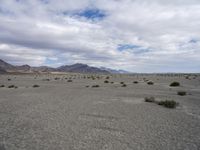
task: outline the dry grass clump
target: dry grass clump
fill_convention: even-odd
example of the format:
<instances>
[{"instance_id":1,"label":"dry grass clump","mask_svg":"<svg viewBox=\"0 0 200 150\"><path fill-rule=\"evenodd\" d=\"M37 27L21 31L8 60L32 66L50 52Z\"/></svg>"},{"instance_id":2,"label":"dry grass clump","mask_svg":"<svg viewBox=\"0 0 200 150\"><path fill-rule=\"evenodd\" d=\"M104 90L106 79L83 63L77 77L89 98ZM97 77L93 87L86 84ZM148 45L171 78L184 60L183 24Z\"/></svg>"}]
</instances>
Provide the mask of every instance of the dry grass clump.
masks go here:
<instances>
[{"instance_id":1,"label":"dry grass clump","mask_svg":"<svg viewBox=\"0 0 200 150\"><path fill-rule=\"evenodd\" d=\"M180 83L175 81L171 83L170 86L175 87L180 86Z\"/></svg>"},{"instance_id":2,"label":"dry grass clump","mask_svg":"<svg viewBox=\"0 0 200 150\"><path fill-rule=\"evenodd\" d=\"M185 91L179 91L178 90L177 95L184 96L187 94Z\"/></svg>"},{"instance_id":3,"label":"dry grass clump","mask_svg":"<svg viewBox=\"0 0 200 150\"><path fill-rule=\"evenodd\" d=\"M155 98L153 97L145 97L145 102L155 102Z\"/></svg>"}]
</instances>

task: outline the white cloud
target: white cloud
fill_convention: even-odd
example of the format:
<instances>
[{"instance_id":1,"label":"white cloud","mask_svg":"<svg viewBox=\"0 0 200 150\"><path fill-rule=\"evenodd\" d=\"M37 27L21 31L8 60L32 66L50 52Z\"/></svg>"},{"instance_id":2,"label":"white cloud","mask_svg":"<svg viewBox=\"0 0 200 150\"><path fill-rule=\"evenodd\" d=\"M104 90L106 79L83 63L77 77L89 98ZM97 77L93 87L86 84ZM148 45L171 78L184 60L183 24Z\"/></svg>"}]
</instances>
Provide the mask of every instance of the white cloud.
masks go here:
<instances>
[{"instance_id":1,"label":"white cloud","mask_svg":"<svg viewBox=\"0 0 200 150\"><path fill-rule=\"evenodd\" d=\"M200 72L200 59L200 32L199 28L200 24L200 0L173 0L168 1L160 0L87 0L38 0L34 1L28 0L21 0L17 1L11 0L0 0L0 58L17 63L17 64L26 63L34 65L48 65L48 60L55 61L55 64L69 64L78 62L92 65L110 67L118 69L126 69L135 72L156 72L163 71ZM106 13L106 17L98 21L94 21L81 17L73 16L74 12L81 11L92 8L101 10ZM150 50L143 53L137 54L130 50L124 51L117 50L119 44L129 44L139 46ZM189 42L193 40L196 42Z\"/></svg>"}]
</instances>

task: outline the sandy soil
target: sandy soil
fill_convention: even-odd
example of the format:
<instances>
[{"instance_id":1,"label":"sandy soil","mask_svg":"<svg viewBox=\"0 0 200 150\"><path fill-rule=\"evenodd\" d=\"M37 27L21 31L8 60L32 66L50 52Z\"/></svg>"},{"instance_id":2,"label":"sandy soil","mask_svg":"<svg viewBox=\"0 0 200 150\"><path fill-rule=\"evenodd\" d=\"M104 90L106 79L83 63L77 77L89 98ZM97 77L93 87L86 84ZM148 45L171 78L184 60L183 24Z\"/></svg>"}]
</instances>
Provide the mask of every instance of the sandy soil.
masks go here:
<instances>
[{"instance_id":1,"label":"sandy soil","mask_svg":"<svg viewBox=\"0 0 200 150\"><path fill-rule=\"evenodd\" d=\"M67 74L69 75L0 75L0 85L6 85L0 89L0 150L200 150L200 75L193 79L193 77L189 80L182 76L157 76L155 75L143 76L114 75L107 80L115 82L113 84L109 83L104 83L106 76L100 76L100 79L85 79L83 74L75 75ZM170 109L151 103L144 102L144 97L153 96L158 100L173 99L181 104L175 109ZM181 87L170 87L169 84L174 81L180 81ZM178 96L176 92L184 89L188 94L185 96ZM155 85L147 85L143 78L153 81ZM15 89L7 87L12 84L19 87ZM128 87L121 87L120 82L124 82ZM97 88L90 87L97 84L101 86ZM66 82L71 77L74 82ZM36 84L41 87L35 88L31 87ZM140 81L134 85L133 81ZM47 82L43 79L51 79ZM55 80L56 76L61 79Z\"/></svg>"}]
</instances>

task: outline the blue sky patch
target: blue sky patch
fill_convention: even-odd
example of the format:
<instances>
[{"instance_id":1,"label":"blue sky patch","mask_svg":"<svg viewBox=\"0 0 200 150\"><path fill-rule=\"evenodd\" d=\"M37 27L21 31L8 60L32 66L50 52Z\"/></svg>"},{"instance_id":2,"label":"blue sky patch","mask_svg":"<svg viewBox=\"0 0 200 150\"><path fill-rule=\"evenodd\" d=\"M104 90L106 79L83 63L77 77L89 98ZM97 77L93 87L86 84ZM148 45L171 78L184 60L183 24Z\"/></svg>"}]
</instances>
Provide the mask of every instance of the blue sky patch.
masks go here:
<instances>
[{"instance_id":1,"label":"blue sky patch","mask_svg":"<svg viewBox=\"0 0 200 150\"><path fill-rule=\"evenodd\" d=\"M130 44L119 44L117 49L120 51L123 51L130 50L135 54L139 54L146 53L150 51L150 49L141 47L141 46Z\"/></svg>"},{"instance_id":2,"label":"blue sky patch","mask_svg":"<svg viewBox=\"0 0 200 150\"><path fill-rule=\"evenodd\" d=\"M191 43L196 43L199 42L195 39L192 39L188 42Z\"/></svg>"},{"instance_id":3,"label":"blue sky patch","mask_svg":"<svg viewBox=\"0 0 200 150\"><path fill-rule=\"evenodd\" d=\"M105 16L106 18L106 13L104 11L97 9L86 9L84 10L79 12L75 14L75 15L86 18L86 19L93 20L100 20L104 18Z\"/></svg>"},{"instance_id":4,"label":"blue sky patch","mask_svg":"<svg viewBox=\"0 0 200 150\"><path fill-rule=\"evenodd\" d=\"M0 14L5 15L12 15L13 13L11 11L0 6Z\"/></svg>"},{"instance_id":5,"label":"blue sky patch","mask_svg":"<svg viewBox=\"0 0 200 150\"><path fill-rule=\"evenodd\" d=\"M127 44L119 44L117 49L120 51L122 51L130 49L137 49L141 47L137 45Z\"/></svg>"},{"instance_id":6,"label":"blue sky patch","mask_svg":"<svg viewBox=\"0 0 200 150\"><path fill-rule=\"evenodd\" d=\"M49 2L49 0L39 0L44 4L48 4Z\"/></svg>"}]
</instances>

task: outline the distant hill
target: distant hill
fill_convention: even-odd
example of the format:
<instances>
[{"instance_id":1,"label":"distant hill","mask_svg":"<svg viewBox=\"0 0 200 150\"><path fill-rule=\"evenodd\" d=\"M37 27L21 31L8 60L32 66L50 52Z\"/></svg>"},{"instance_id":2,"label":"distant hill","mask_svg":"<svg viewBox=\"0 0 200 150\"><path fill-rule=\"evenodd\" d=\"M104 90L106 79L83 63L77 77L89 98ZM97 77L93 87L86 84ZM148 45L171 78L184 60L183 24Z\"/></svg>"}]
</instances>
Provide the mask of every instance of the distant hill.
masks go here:
<instances>
[{"instance_id":1,"label":"distant hill","mask_svg":"<svg viewBox=\"0 0 200 150\"><path fill-rule=\"evenodd\" d=\"M128 72L121 70L115 70L103 67L99 68L90 66L86 64L83 64L79 63L71 65L67 65L61 66L57 68L47 67L49 66L44 66L34 67L27 65L16 66L8 63L2 60L0 60L0 73L11 72L31 73L35 73L50 72L66 72L89 73L100 73L104 74L115 73L115 74L120 73L128 73Z\"/></svg>"},{"instance_id":2,"label":"distant hill","mask_svg":"<svg viewBox=\"0 0 200 150\"><path fill-rule=\"evenodd\" d=\"M0 74L6 73L6 70L0 67Z\"/></svg>"},{"instance_id":3,"label":"distant hill","mask_svg":"<svg viewBox=\"0 0 200 150\"><path fill-rule=\"evenodd\" d=\"M0 68L4 70L11 70L15 69L15 66L12 65L0 59Z\"/></svg>"},{"instance_id":4,"label":"distant hill","mask_svg":"<svg viewBox=\"0 0 200 150\"><path fill-rule=\"evenodd\" d=\"M111 72L98 68L89 66L85 64L82 64L78 63L73 65L68 65L62 66L56 69L59 71L64 72L73 72L88 73L104 73L106 74Z\"/></svg>"},{"instance_id":5,"label":"distant hill","mask_svg":"<svg viewBox=\"0 0 200 150\"><path fill-rule=\"evenodd\" d=\"M58 69L46 66L41 66L39 67L32 67L31 70L33 72L56 72L57 70Z\"/></svg>"},{"instance_id":6,"label":"distant hill","mask_svg":"<svg viewBox=\"0 0 200 150\"><path fill-rule=\"evenodd\" d=\"M15 66L15 67L14 71L25 72L31 72L31 66L27 65L24 65L20 66Z\"/></svg>"}]
</instances>

